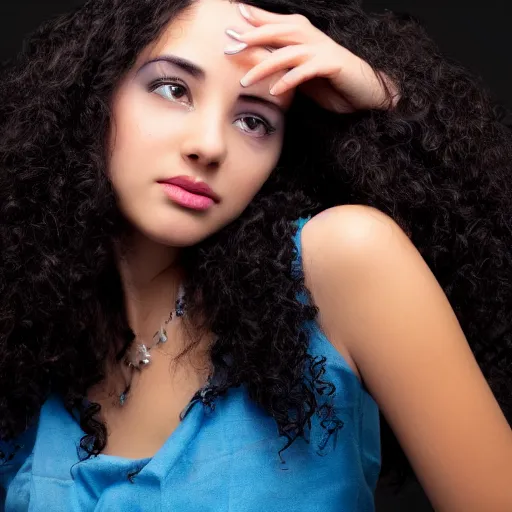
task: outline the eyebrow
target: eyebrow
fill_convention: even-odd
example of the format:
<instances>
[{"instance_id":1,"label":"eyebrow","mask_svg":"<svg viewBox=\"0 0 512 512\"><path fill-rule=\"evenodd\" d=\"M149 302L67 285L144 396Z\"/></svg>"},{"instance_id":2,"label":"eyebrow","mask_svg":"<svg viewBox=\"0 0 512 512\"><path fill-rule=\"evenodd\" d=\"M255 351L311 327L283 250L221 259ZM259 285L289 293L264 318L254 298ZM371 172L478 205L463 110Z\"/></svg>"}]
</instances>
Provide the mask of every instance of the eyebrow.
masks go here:
<instances>
[{"instance_id":1,"label":"eyebrow","mask_svg":"<svg viewBox=\"0 0 512 512\"><path fill-rule=\"evenodd\" d=\"M176 66L193 77L200 80L205 80L206 76L206 72L201 67L186 59L173 55L161 55L144 63L137 72L137 75L144 68L152 63L161 62L167 62ZM248 94L240 94L240 99L250 102L260 104L271 108L280 114L285 116L285 110L277 103L259 96Z\"/></svg>"},{"instance_id":2,"label":"eyebrow","mask_svg":"<svg viewBox=\"0 0 512 512\"><path fill-rule=\"evenodd\" d=\"M199 79L204 80L206 76L205 71L200 67L190 61L189 60L172 55L162 55L146 62L142 65L138 72L139 72L144 68L149 65L156 62L167 62L172 64L178 67L193 77Z\"/></svg>"},{"instance_id":3,"label":"eyebrow","mask_svg":"<svg viewBox=\"0 0 512 512\"><path fill-rule=\"evenodd\" d=\"M277 103L259 96L244 94L240 95L240 99L244 100L248 102L260 104L271 108L276 111L280 114L285 116L285 110Z\"/></svg>"}]
</instances>

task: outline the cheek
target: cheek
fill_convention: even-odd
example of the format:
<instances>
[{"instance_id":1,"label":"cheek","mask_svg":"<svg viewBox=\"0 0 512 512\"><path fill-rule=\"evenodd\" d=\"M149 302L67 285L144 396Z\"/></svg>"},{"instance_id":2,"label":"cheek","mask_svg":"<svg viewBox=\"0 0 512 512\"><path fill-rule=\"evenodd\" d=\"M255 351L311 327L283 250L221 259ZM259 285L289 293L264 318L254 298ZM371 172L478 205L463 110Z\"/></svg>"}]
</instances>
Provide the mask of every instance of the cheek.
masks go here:
<instances>
[{"instance_id":1,"label":"cheek","mask_svg":"<svg viewBox=\"0 0 512 512\"><path fill-rule=\"evenodd\" d=\"M113 120L110 138L110 149L111 153L110 170L111 179L115 182L121 172L125 181L142 181L155 178L154 174L168 173L169 169L164 168L169 164L164 157L174 150L172 141L177 141L179 123L170 123L168 117L164 116L160 110L152 108L150 101L134 101L128 94L117 99L113 109ZM159 167L158 162L162 162Z\"/></svg>"},{"instance_id":2,"label":"cheek","mask_svg":"<svg viewBox=\"0 0 512 512\"><path fill-rule=\"evenodd\" d=\"M236 164L232 166L232 176L227 182L227 187L233 198L233 202L237 204L237 210L243 210L259 191L271 174L276 166L279 159L282 147L282 139L277 139L269 147L251 151L250 157L247 152L241 152L236 155Z\"/></svg>"}]
</instances>

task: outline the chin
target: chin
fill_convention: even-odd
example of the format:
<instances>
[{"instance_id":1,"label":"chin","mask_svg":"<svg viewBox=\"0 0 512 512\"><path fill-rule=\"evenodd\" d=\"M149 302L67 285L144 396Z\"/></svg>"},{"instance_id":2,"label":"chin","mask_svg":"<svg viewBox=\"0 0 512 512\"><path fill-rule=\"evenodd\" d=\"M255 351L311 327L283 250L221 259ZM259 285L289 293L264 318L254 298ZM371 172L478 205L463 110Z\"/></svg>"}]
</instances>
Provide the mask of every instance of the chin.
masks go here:
<instances>
[{"instance_id":1,"label":"chin","mask_svg":"<svg viewBox=\"0 0 512 512\"><path fill-rule=\"evenodd\" d=\"M190 247L199 243L218 231L223 226L213 222L207 215L184 212L186 215L172 215L158 221L154 219L145 223L138 223L135 227L144 237L158 244L170 247L183 248Z\"/></svg>"},{"instance_id":2,"label":"chin","mask_svg":"<svg viewBox=\"0 0 512 512\"><path fill-rule=\"evenodd\" d=\"M138 204L136 208L122 208L122 213L134 230L144 238L152 242L163 246L181 248L191 247L201 242L220 230L234 219L239 214L237 210L232 211L220 210L215 207L206 211L198 211L166 205L165 209L154 205L147 207Z\"/></svg>"},{"instance_id":3,"label":"chin","mask_svg":"<svg viewBox=\"0 0 512 512\"><path fill-rule=\"evenodd\" d=\"M213 233L203 230L189 230L180 228L172 229L172 231L168 229L156 229L140 230L143 235L148 239L157 244L169 247L182 248L190 247L199 243L212 234Z\"/></svg>"}]
</instances>

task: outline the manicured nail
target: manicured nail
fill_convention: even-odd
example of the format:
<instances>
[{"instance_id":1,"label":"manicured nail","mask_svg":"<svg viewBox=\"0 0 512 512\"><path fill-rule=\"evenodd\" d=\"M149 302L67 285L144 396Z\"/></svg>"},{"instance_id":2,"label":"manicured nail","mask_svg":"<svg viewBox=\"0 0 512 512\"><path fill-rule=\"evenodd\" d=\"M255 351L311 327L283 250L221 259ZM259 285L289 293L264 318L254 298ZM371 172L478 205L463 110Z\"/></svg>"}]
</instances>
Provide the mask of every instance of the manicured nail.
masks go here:
<instances>
[{"instance_id":1,"label":"manicured nail","mask_svg":"<svg viewBox=\"0 0 512 512\"><path fill-rule=\"evenodd\" d=\"M241 3L238 4L238 5L240 12L242 15L242 16L248 20L252 19L251 18L251 13L249 9L245 4Z\"/></svg>"},{"instance_id":2,"label":"manicured nail","mask_svg":"<svg viewBox=\"0 0 512 512\"><path fill-rule=\"evenodd\" d=\"M233 55L238 53L245 49L248 45L245 43L240 43L235 45L229 46L224 49L224 53L228 55Z\"/></svg>"},{"instance_id":3,"label":"manicured nail","mask_svg":"<svg viewBox=\"0 0 512 512\"><path fill-rule=\"evenodd\" d=\"M244 75L240 81L240 83L242 87L247 87L253 84L254 83L254 79L251 79L251 72L249 72L245 75Z\"/></svg>"},{"instance_id":4,"label":"manicured nail","mask_svg":"<svg viewBox=\"0 0 512 512\"><path fill-rule=\"evenodd\" d=\"M277 95L281 94L283 89L283 83L280 81L282 80L279 80L273 84L272 85L269 90L269 93L274 96Z\"/></svg>"},{"instance_id":5,"label":"manicured nail","mask_svg":"<svg viewBox=\"0 0 512 512\"><path fill-rule=\"evenodd\" d=\"M242 40L242 35L237 32L234 30L230 29L226 29L225 33L230 37L235 40L240 41Z\"/></svg>"}]
</instances>

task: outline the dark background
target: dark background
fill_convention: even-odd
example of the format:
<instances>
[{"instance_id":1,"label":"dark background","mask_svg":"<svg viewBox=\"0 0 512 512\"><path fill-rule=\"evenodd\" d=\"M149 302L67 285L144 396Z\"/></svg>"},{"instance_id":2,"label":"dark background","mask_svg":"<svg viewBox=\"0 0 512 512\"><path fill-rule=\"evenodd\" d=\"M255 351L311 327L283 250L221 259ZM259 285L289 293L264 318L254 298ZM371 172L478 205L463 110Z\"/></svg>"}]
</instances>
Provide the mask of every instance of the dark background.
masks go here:
<instances>
[{"instance_id":1,"label":"dark background","mask_svg":"<svg viewBox=\"0 0 512 512\"><path fill-rule=\"evenodd\" d=\"M420 20L445 53L480 75L497 100L508 108L512 108L512 68L508 52L512 49L512 33L505 10L508 2L504 0L500 2L479 2L479 6L470 7L468 2L457 0L446 0L442 2L434 2L430 0L364 0L364 4L368 10L381 11L385 9L410 13ZM83 0L55 0L50 2L43 0L0 0L0 61L8 58L17 51L24 36L33 30L43 21L53 15L64 12L83 3ZM413 482L407 482L397 494L390 486L382 486L377 493L377 512L431 512L432 510L419 486Z\"/></svg>"}]
</instances>

